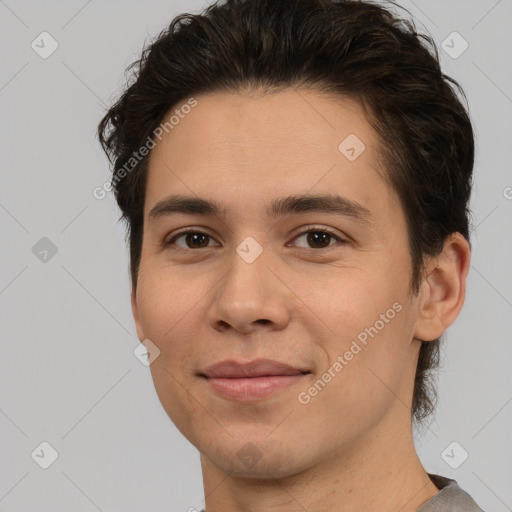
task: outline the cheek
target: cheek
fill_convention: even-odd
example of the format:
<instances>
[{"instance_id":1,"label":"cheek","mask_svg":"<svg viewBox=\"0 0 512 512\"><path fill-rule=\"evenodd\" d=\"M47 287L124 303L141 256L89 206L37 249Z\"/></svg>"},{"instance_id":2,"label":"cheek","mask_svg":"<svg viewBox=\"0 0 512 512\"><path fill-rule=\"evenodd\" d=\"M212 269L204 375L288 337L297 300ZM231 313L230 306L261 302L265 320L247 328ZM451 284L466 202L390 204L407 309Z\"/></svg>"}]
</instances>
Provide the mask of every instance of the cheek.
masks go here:
<instances>
[{"instance_id":1,"label":"cheek","mask_svg":"<svg viewBox=\"0 0 512 512\"><path fill-rule=\"evenodd\" d=\"M341 443L359 436L376 425L393 406L398 396L405 404L407 399L402 393L404 379L409 358L409 344L406 333L410 330L407 324L405 305L397 314L389 313L388 324L380 319L378 315L368 314L354 318L343 325L340 320L338 331L342 334L323 348L327 353L327 363L316 375L314 381L309 383L310 387L303 390L306 394L300 396L301 404L309 399L309 404L304 406L304 418L312 431L328 431L327 437L337 440ZM383 308L384 315L389 310Z\"/></svg>"},{"instance_id":2,"label":"cheek","mask_svg":"<svg viewBox=\"0 0 512 512\"><path fill-rule=\"evenodd\" d=\"M201 418L201 410L196 401L192 400L188 392L194 383L192 377L195 368L193 364L194 348L199 335L199 324L192 319L204 314L204 304L197 294L202 292L197 287L186 285L183 278L171 279L171 271L163 269L152 273L147 272L138 283L138 300L140 321L146 338L150 339L159 349L160 353L150 366L153 383L160 402L171 420L184 435L191 430L190 418Z\"/></svg>"},{"instance_id":3,"label":"cheek","mask_svg":"<svg viewBox=\"0 0 512 512\"><path fill-rule=\"evenodd\" d=\"M320 288L307 287L308 306L318 315L308 315L319 327L317 342L324 355L322 368L318 368L319 377L330 382L325 386L330 389L318 402L318 407L325 399L325 406L329 407L330 400L356 412L359 408L373 409L367 405L374 402L377 406L400 387L403 373L408 361L412 333L411 312L407 299L407 280L399 279L389 270L384 273L380 267L371 272L368 268L335 275Z\"/></svg>"},{"instance_id":4,"label":"cheek","mask_svg":"<svg viewBox=\"0 0 512 512\"><path fill-rule=\"evenodd\" d=\"M171 341L187 322L190 315L197 315L197 311L201 306L201 299L208 290L201 291L201 283L197 282L193 283L185 279L177 272L172 269L156 269L150 272L148 271L139 279L137 295L139 316L146 337L154 339L166 344Z\"/></svg>"},{"instance_id":5,"label":"cheek","mask_svg":"<svg viewBox=\"0 0 512 512\"><path fill-rule=\"evenodd\" d=\"M329 275L304 275L295 280L293 285L294 293L303 300L296 303L309 322L311 319L325 334L324 338L332 348L338 348L339 344L345 344L360 335L361 342L377 332L390 331L390 326L400 321L403 314L406 291L405 283L389 268L383 270L381 261L373 265L347 266L329 272Z\"/></svg>"}]
</instances>

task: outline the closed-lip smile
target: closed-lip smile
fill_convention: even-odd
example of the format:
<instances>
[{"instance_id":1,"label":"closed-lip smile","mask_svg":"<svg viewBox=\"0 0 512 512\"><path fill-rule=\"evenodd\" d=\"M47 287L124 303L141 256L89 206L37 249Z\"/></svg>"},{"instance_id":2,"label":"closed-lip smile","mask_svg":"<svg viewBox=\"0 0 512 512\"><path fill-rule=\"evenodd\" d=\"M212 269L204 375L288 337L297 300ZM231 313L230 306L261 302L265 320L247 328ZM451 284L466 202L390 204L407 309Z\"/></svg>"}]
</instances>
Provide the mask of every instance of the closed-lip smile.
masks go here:
<instances>
[{"instance_id":1,"label":"closed-lip smile","mask_svg":"<svg viewBox=\"0 0 512 512\"><path fill-rule=\"evenodd\" d=\"M214 392L224 398L235 401L250 401L261 400L302 381L305 375L312 374L309 370L299 366L295 367L278 361L267 359L258 359L245 363L234 360L225 360L214 364L201 371L199 375L205 379Z\"/></svg>"}]
</instances>

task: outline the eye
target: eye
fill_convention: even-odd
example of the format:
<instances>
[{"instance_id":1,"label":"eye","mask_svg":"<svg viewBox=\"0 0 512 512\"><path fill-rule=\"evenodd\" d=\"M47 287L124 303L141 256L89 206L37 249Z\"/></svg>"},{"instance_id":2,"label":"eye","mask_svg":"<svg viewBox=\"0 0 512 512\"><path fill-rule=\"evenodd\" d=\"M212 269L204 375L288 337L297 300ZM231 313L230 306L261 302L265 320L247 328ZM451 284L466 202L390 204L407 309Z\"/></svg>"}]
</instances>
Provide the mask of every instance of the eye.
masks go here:
<instances>
[{"instance_id":1,"label":"eye","mask_svg":"<svg viewBox=\"0 0 512 512\"><path fill-rule=\"evenodd\" d=\"M174 246L175 250L182 251L212 247L209 243L213 238L208 234L198 231L189 230L179 233L170 239L164 242L164 247ZM334 240L342 244L348 243L348 241L340 237L329 229L323 227L313 226L309 226L293 239L297 240L306 235L306 242L312 246L302 248L309 249L324 249L335 244L329 243ZM175 242L184 237L184 246Z\"/></svg>"},{"instance_id":2,"label":"eye","mask_svg":"<svg viewBox=\"0 0 512 512\"><path fill-rule=\"evenodd\" d=\"M189 230L191 231L183 231L164 243L164 246L167 247L175 245L175 241L185 236L185 246L176 245L177 250L183 250L199 248L204 248L208 247L208 239L212 239L212 237L202 232Z\"/></svg>"},{"instance_id":3,"label":"eye","mask_svg":"<svg viewBox=\"0 0 512 512\"><path fill-rule=\"evenodd\" d=\"M297 236L293 240L297 240L305 236L306 243L311 246L303 248L308 249L323 249L335 245L328 243L334 239L342 244L348 243L347 241L339 236L329 229L323 227L313 226L309 226Z\"/></svg>"}]
</instances>

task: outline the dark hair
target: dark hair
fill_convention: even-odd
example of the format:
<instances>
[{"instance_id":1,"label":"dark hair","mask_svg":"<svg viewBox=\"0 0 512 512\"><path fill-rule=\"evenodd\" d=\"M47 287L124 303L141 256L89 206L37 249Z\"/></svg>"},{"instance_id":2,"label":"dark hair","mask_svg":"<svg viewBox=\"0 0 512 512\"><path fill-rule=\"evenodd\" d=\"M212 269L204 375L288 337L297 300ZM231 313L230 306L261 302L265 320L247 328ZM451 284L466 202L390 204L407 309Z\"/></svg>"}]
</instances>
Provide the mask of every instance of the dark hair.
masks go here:
<instances>
[{"instance_id":1,"label":"dark hair","mask_svg":"<svg viewBox=\"0 0 512 512\"><path fill-rule=\"evenodd\" d=\"M473 131L467 111L458 98L455 89L465 95L458 83L441 72L437 49L431 37L417 33L413 22L398 17L389 10L369 2L348 0L226 0L211 5L200 15L183 14L175 18L142 53L141 57L126 70L136 67L135 78L101 121L98 128L99 139L113 167L112 186L128 230L132 287L136 289L143 237L143 217L148 157L133 159L146 140L154 140L154 133L171 109L191 96L209 92L232 91L259 87L266 91L295 87L315 87L322 91L361 99L369 108L370 121L381 141L380 153L385 164L384 177L399 196L407 222L412 268L410 292L417 295L423 276L425 255L438 255L448 234L459 232L469 241L469 200L471 192L474 151ZM416 372L411 414L420 423L434 410L437 397L431 371L439 366L440 339L422 342Z\"/></svg>"}]
</instances>

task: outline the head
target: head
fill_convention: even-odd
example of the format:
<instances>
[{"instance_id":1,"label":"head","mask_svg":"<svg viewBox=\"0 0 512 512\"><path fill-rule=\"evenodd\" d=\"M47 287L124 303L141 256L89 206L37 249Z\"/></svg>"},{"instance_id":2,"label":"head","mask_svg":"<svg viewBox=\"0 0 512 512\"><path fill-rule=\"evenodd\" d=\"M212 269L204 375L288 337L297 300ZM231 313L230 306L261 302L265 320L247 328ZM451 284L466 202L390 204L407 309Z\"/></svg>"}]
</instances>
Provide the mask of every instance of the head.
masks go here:
<instances>
[{"instance_id":1,"label":"head","mask_svg":"<svg viewBox=\"0 0 512 512\"><path fill-rule=\"evenodd\" d=\"M329 433L341 447L406 403L404 414L421 423L432 413L436 400L430 372L438 366L441 335L462 308L469 242L469 203L474 152L473 132L467 112L456 94L459 85L441 72L434 43L411 24L379 5L357 1L311 0L228 0L211 6L201 15L180 15L146 48L137 64L136 77L99 124L99 138L113 165L112 187L128 229L133 306L139 339L150 339L162 353L150 367L161 402L180 430L203 452L225 461L232 455L219 439L237 439L240 448L246 440L302 463L330 448L320 440L311 454L295 455L279 435L268 435L287 411L291 416L280 429L286 439L303 436L296 425L315 432L328 413L336 424ZM247 403L233 416L234 404L211 394L199 374L207 365L222 359L252 359L260 357L289 361L311 372L305 385L256 403ZM280 215L268 215L274 200L301 195L346 197L343 214L316 211L313 201L280 202ZM159 216L169 195L204 198L220 206L214 212L206 203L179 204L187 212ZM249 237L248 251L262 251L251 263L242 257L239 245ZM324 389L307 392L327 370L331 377ZM351 350L354 357L337 372L333 362ZM177 232L182 227L194 227L195 238ZM305 223L313 228L305 243ZM458 285L451 276L456 273L463 278Z\"/></svg>"}]
</instances>

